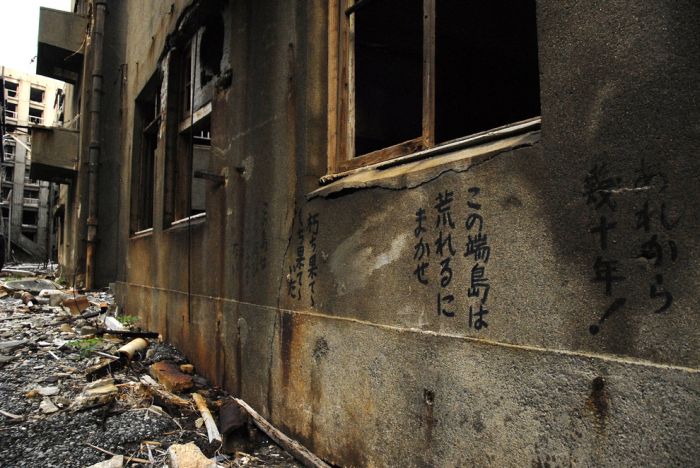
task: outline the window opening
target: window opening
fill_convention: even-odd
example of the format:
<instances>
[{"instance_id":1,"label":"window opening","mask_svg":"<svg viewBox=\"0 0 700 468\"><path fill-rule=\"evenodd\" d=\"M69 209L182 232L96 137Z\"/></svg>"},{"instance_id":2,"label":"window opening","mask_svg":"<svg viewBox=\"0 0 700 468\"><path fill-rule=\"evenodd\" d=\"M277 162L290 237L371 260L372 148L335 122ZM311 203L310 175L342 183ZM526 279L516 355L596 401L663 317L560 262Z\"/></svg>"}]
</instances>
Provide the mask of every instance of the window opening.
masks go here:
<instances>
[{"instance_id":1,"label":"window opening","mask_svg":"<svg viewBox=\"0 0 700 468\"><path fill-rule=\"evenodd\" d=\"M44 89L38 88L32 86L31 88L30 86L30 101L38 103L43 103L44 99L44 95L45 93Z\"/></svg>"},{"instance_id":2,"label":"window opening","mask_svg":"<svg viewBox=\"0 0 700 468\"><path fill-rule=\"evenodd\" d=\"M38 124L42 124L43 122L43 110L30 107L29 110L29 122L31 123Z\"/></svg>"},{"instance_id":3,"label":"window opening","mask_svg":"<svg viewBox=\"0 0 700 468\"><path fill-rule=\"evenodd\" d=\"M330 127L331 151L335 156L331 161L331 170L342 171L405 155L477 133L538 116L540 112L535 0L483 2L456 0L334 0L338 8L331 19L331 31L337 31L337 54L331 57L331 76L336 78L337 87L331 90L331 105L336 108Z\"/></svg>"},{"instance_id":4,"label":"window opening","mask_svg":"<svg viewBox=\"0 0 700 468\"><path fill-rule=\"evenodd\" d=\"M224 23L221 15L216 14L209 17L202 35L201 44L199 48L200 64L200 82L202 86L209 82L213 77L220 74L221 61L223 56L223 46L225 34L224 27Z\"/></svg>"},{"instance_id":5,"label":"window opening","mask_svg":"<svg viewBox=\"0 0 700 468\"><path fill-rule=\"evenodd\" d=\"M19 85L17 82L5 81L4 85L6 90L6 96L9 98L17 98L18 96L18 91Z\"/></svg>"},{"instance_id":6,"label":"window opening","mask_svg":"<svg viewBox=\"0 0 700 468\"><path fill-rule=\"evenodd\" d=\"M6 101L5 114L6 118L13 119L17 119L17 105L13 103L7 102Z\"/></svg>"},{"instance_id":7,"label":"window opening","mask_svg":"<svg viewBox=\"0 0 700 468\"><path fill-rule=\"evenodd\" d=\"M28 210L24 209L26 210L22 210L22 225L35 226L36 226L37 222L37 216L38 212L34 210Z\"/></svg>"},{"instance_id":8,"label":"window opening","mask_svg":"<svg viewBox=\"0 0 700 468\"><path fill-rule=\"evenodd\" d=\"M148 229L153 227L154 196L155 186L155 162L158 145L158 135L160 123L160 92L161 82L156 73L149 81L137 99L136 103L135 130L134 134L135 138L132 159L132 204L131 229L132 233Z\"/></svg>"}]
</instances>

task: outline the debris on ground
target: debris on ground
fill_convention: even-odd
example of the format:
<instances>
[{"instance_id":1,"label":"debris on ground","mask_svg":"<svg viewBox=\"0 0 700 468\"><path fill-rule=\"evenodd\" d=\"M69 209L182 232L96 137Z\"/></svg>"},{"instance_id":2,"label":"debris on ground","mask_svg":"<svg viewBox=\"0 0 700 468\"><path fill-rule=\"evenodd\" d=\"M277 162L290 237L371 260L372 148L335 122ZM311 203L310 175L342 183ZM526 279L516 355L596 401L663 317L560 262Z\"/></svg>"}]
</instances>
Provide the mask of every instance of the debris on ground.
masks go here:
<instances>
[{"instance_id":1,"label":"debris on ground","mask_svg":"<svg viewBox=\"0 0 700 468\"><path fill-rule=\"evenodd\" d=\"M13 279L0 285L8 294L0 299L0 466L83 467L161 466L296 467L300 465L268 435L240 404L220 389L211 387L175 348L159 340L157 334L138 328L138 318L119 315L110 292L84 292L63 289L60 285L41 278ZM22 264L18 270L33 271Z\"/></svg>"}]
</instances>

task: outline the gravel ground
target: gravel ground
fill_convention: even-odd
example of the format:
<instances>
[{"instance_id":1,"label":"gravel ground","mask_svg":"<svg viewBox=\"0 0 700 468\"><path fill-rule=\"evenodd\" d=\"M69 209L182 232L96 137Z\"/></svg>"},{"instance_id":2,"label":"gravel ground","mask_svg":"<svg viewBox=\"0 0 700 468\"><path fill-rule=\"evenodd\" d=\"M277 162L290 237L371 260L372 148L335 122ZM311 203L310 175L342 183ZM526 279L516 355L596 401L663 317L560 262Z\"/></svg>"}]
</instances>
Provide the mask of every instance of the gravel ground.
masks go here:
<instances>
[{"instance_id":1,"label":"gravel ground","mask_svg":"<svg viewBox=\"0 0 700 468\"><path fill-rule=\"evenodd\" d=\"M92 339L90 332L101 325L102 317L76 319L60 307L52 307L47 304L35 304L30 308L11 294L0 300L0 467L86 467L112 457L108 453L141 459L128 461L124 466L163 466L166 461L166 450L172 444L194 442L207 457L217 457L219 466L251 466L298 467L293 458L268 439L251 424L239 431L229 453L224 455L219 443L209 444L205 427L198 427L199 412L192 408L173 407L153 396L146 386L139 384L139 377L147 373L147 366L162 359L172 360L178 364L185 363L185 358L173 347L152 340L146 356L112 375L119 391L111 402L90 408L80 407L76 400L88 383L85 370L103 360L94 351L113 354L123 342L112 338ZM209 387L204 379L195 375L195 390L206 397L216 419L218 404L230 398L219 389ZM112 297L105 292L87 295L96 304L106 301L113 312ZM100 309L93 305L87 312ZM185 392L181 397L190 398Z\"/></svg>"}]
</instances>

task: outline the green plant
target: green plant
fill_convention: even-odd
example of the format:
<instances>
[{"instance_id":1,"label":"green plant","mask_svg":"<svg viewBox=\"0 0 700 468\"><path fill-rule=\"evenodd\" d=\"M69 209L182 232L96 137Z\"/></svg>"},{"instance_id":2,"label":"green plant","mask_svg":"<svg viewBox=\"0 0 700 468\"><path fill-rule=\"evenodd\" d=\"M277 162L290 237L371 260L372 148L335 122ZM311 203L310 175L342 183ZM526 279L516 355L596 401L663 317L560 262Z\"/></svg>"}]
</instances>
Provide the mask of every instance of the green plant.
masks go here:
<instances>
[{"instance_id":1,"label":"green plant","mask_svg":"<svg viewBox=\"0 0 700 468\"><path fill-rule=\"evenodd\" d=\"M141 319L137 316L127 315L123 315L115 318L123 325L128 327L129 326L138 322Z\"/></svg>"},{"instance_id":2,"label":"green plant","mask_svg":"<svg viewBox=\"0 0 700 468\"><path fill-rule=\"evenodd\" d=\"M101 344L102 340L99 338L88 338L90 339L85 339L69 341L66 345L78 351L81 357L86 358L90 356L97 348Z\"/></svg>"}]
</instances>

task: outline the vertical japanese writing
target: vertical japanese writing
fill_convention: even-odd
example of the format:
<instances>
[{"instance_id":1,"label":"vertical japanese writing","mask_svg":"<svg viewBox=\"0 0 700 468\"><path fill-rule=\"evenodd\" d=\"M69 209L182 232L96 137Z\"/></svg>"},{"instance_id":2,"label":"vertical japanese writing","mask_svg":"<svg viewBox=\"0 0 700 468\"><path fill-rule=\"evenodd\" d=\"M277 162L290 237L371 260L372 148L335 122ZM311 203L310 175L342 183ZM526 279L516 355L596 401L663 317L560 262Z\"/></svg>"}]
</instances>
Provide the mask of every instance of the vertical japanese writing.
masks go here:
<instances>
[{"instance_id":1,"label":"vertical japanese writing","mask_svg":"<svg viewBox=\"0 0 700 468\"><path fill-rule=\"evenodd\" d=\"M468 189L470 196L467 205L469 212L465 222L465 226L467 233L467 242L463 256L473 260L470 276L470 282L467 294L470 303L469 305L468 326L477 330L488 327L485 317L489 312L486 307L490 286L486 273L486 267L490 257L491 249L488 243L488 237L484 228L484 219L480 213L482 205L476 200L481 191L480 187L472 187Z\"/></svg>"},{"instance_id":2,"label":"vertical japanese writing","mask_svg":"<svg viewBox=\"0 0 700 468\"><path fill-rule=\"evenodd\" d=\"M621 273L619 261L608 252L608 242L617 224L615 220L617 205L614 195L621 185L622 179L616 176L610 176L606 163L596 163L586 176L584 180L584 196L587 204L597 215L597 221L587 230L593 236L597 236L598 246L598 254L592 263L593 277L592 282L603 284L605 296L613 296L615 286L626 279ZM597 323L590 326L589 331L594 335L598 333L603 322L614 312L623 307L627 298L619 297L614 299L610 306L604 313Z\"/></svg>"},{"instance_id":3,"label":"vertical japanese writing","mask_svg":"<svg viewBox=\"0 0 700 468\"><path fill-rule=\"evenodd\" d=\"M423 225L426 219L426 214L424 208L419 208L415 214L415 220L416 226L414 230L414 236L417 241L414 247L414 254L413 259L418 263L413 273L419 283L426 285L428 284L427 273L427 268L429 267L430 245L426 243L423 235L428 231Z\"/></svg>"},{"instance_id":4,"label":"vertical japanese writing","mask_svg":"<svg viewBox=\"0 0 700 468\"><path fill-rule=\"evenodd\" d=\"M644 300L652 299L654 313L664 313L672 306L674 299L670 286L664 280L664 268L678 259L679 253L678 245L671 234L681 219L671 208L665 194L670 184L665 174L655 165L648 164L642 159L627 187L623 187L623 177L611 175L605 163L595 164L584 179L584 195L586 203L595 214L595 220L589 228L589 234L595 237L598 252L592 263L593 275L592 281L601 285L606 296L623 296L614 292L624 281L631 281L623 270L622 264L609 250L610 244L620 240L622 236L615 236L616 230L626 226L643 237L636 245L624 246L625 258L630 256L646 260L652 270L649 279L640 279ZM602 325L613 313L623 308L627 302L627 297L615 297L597 322L589 326L589 330L592 335L599 333ZM619 194L626 194L636 200L643 196L642 202L637 202L633 212L626 217L624 208L618 214ZM632 225L619 221L628 218L632 219Z\"/></svg>"},{"instance_id":5,"label":"vertical japanese writing","mask_svg":"<svg viewBox=\"0 0 700 468\"><path fill-rule=\"evenodd\" d=\"M305 251L304 240L305 236L304 221L301 211L298 214L298 221L299 225L297 231L296 256L293 264L289 269L289 273L287 278L288 286L288 295L298 300L301 300L305 259Z\"/></svg>"},{"instance_id":6,"label":"vertical japanese writing","mask_svg":"<svg viewBox=\"0 0 700 468\"><path fill-rule=\"evenodd\" d=\"M309 251L307 274L309 290L310 302L311 307L315 307L315 290L316 278L318 274L317 253L317 237L319 232L320 224L318 218L318 213L310 214L307 219L307 230L310 236L309 241Z\"/></svg>"},{"instance_id":7,"label":"vertical japanese writing","mask_svg":"<svg viewBox=\"0 0 700 468\"><path fill-rule=\"evenodd\" d=\"M454 195L452 191L446 191L438 193L434 207L436 211L436 219L435 228L439 230L438 235L434 243L436 256L440 259L440 276L439 280L440 288L437 294L437 314L451 317L455 317L454 300L454 295L450 293L448 288L452 280L453 274L451 266L451 262L454 257L455 253L452 243L452 232L455 226L451 216L451 207L454 200Z\"/></svg>"},{"instance_id":8,"label":"vertical japanese writing","mask_svg":"<svg viewBox=\"0 0 700 468\"><path fill-rule=\"evenodd\" d=\"M634 184L636 188L658 188L659 199L655 200L651 199L649 194L650 190L646 190L647 196L641 208L635 212L635 229L644 233L650 237L640 245L638 256L644 258L653 263L654 270L654 277L649 286L649 296L655 303L654 313L662 313L668 310L673 302L673 295L664 283L663 273L659 270L669 262L675 262L678 257L678 246L671 236L671 232L679 222L680 218L671 216L664 194L669 185L666 175L653 165L649 165L642 159L636 173Z\"/></svg>"}]
</instances>

